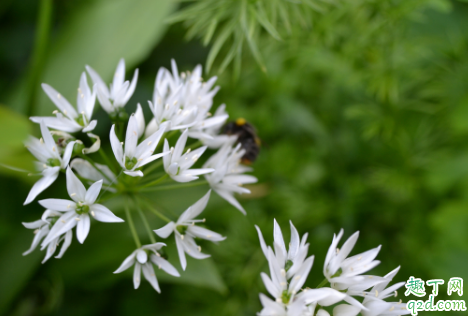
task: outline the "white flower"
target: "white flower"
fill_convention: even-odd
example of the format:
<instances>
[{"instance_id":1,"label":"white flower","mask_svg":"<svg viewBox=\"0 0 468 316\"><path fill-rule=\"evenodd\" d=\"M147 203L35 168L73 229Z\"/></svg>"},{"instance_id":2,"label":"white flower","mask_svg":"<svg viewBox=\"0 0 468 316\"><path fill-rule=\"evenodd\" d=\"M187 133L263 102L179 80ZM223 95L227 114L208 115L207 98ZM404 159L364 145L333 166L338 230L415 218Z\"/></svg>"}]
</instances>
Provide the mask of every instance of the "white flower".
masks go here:
<instances>
[{"instance_id":1,"label":"white flower","mask_svg":"<svg viewBox=\"0 0 468 316\"><path fill-rule=\"evenodd\" d=\"M243 213L243 214L247 214L240 204L234 197L234 193L242 194L246 193L250 194L250 190L242 187L243 184L253 183L257 182L257 178L250 175L245 175L241 173L253 170L251 168L241 165L240 160L244 154L244 150L240 150L240 143L234 148L232 148L232 143L226 143L205 163L204 168L215 168L214 172L205 176L211 187L215 192Z\"/></svg>"},{"instance_id":2,"label":"white flower","mask_svg":"<svg viewBox=\"0 0 468 316\"><path fill-rule=\"evenodd\" d=\"M200 138L201 142L205 145L212 149L216 149L229 142L233 142L238 138L235 136L223 134L220 134L221 127L223 126L228 117L227 113L225 111L225 104L221 104L218 108L213 116L213 121L216 117L218 119L207 126L205 125L201 126L199 130L196 130L196 126L191 128L189 136L193 138ZM201 134L195 134L199 132Z\"/></svg>"},{"instance_id":3,"label":"white flower","mask_svg":"<svg viewBox=\"0 0 468 316\"><path fill-rule=\"evenodd\" d=\"M264 273L260 274L267 290L277 301L286 304L293 301L305 282L312 267L314 259L314 256L307 258L289 281L284 268L281 268L275 255L270 247L268 249L268 263L269 263L271 279Z\"/></svg>"},{"instance_id":4,"label":"white flower","mask_svg":"<svg viewBox=\"0 0 468 316\"><path fill-rule=\"evenodd\" d=\"M162 122L169 121L172 123L168 130L176 130L188 128L194 128L194 131L198 131L216 124L226 118L219 117L208 119L214 96L218 90L218 86L211 90L217 78L213 77L206 84L201 77L202 69L199 64L192 73L182 73L180 77L175 60L171 60L172 74L166 69L162 68L158 71L156 79L153 97L153 102L148 103L154 115L154 119L148 124L148 128L151 132L153 128L157 128ZM200 134L193 134L194 136Z\"/></svg>"},{"instance_id":5,"label":"white flower","mask_svg":"<svg viewBox=\"0 0 468 316\"><path fill-rule=\"evenodd\" d=\"M97 87L97 95L103 109L109 114L117 112L124 107L134 93L137 82L138 74L138 69L136 69L131 84L129 81L125 81L125 62L122 58L119 62L115 72L112 84L108 87L96 71L89 66L85 66L94 83Z\"/></svg>"},{"instance_id":6,"label":"white flower","mask_svg":"<svg viewBox=\"0 0 468 316\"><path fill-rule=\"evenodd\" d=\"M199 158L203 154L207 147L205 146L199 148L193 151L188 150L185 154L182 155L187 140L188 132L186 129L179 138L175 147L170 150L168 141L165 138L164 148L164 152L170 152L163 159L165 171L171 178L178 182L187 182L198 179L198 175L209 173L215 170L211 168L193 169L189 169Z\"/></svg>"},{"instance_id":7,"label":"white flower","mask_svg":"<svg viewBox=\"0 0 468 316\"><path fill-rule=\"evenodd\" d=\"M403 315L411 313L406 307L406 304L401 302L401 300L398 302L387 302L383 300L391 296L397 296L397 290L405 284L405 282L401 282L393 285L387 288L387 286L398 272L401 267L398 267L392 271L385 276L383 281L376 285L372 289L365 297L363 304L368 310L362 312L363 316L375 316L382 315L380 316Z\"/></svg>"},{"instance_id":8,"label":"white flower","mask_svg":"<svg viewBox=\"0 0 468 316\"><path fill-rule=\"evenodd\" d=\"M123 220L117 217L106 207L100 204L95 204L102 186L102 180L95 182L87 191L81 182L72 171L69 167L66 172L67 190L73 201L61 199L49 199L38 201L42 206L53 211L62 212L61 216L53 226L41 245L43 250L53 240L77 226L76 232L78 241L82 244L89 233L90 227L90 214L97 220L103 222L123 222Z\"/></svg>"},{"instance_id":9,"label":"white flower","mask_svg":"<svg viewBox=\"0 0 468 316\"><path fill-rule=\"evenodd\" d=\"M163 246L167 246L163 243L152 244L146 245L134 251L131 255L127 257L118 269L113 273L119 273L129 268L134 265L134 273L133 277L134 285L135 290L139 287L141 278L141 270L143 270L143 274L146 279L153 287L157 292L161 292L159 286L152 264L154 264L167 273L174 276L179 277L180 275L178 272L166 259L162 258L158 252Z\"/></svg>"},{"instance_id":10,"label":"white flower","mask_svg":"<svg viewBox=\"0 0 468 316\"><path fill-rule=\"evenodd\" d=\"M358 255L348 258L347 257L352 250L359 236L359 231L354 234L344 243L342 248L338 250L337 246L343 234L343 230L341 230L338 236L334 235L332 243L327 253L324 266L323 272L330 283L332 288L339 290L344 290L366 281L368 277L360 275L372 269L381 262L377 260L374 260L380 250L380 246ZM372 287L372 280L365 283Z\"/></svg>"},{"instance_id":11,"label":"white flower","mask_svg":"<svg viewBox=\"0 0 468 316\"><path fill-rule=\"evenodd\" d=\"M42 88L60 111L54 111L55 117L31 117L31 121L38 123L44 121L47 126L51 128L66 132L79 132L77 131L90 132L97 126L97 120L91 120L94 108L96 96L96 91L91 92L86 79L86 74L83 72L81 76L77 99L77 112L75 109L63 96L50 86L46 84L42 84Z\"/></svg>"},{"instance_id":12,"label":"white flower","mask_svg":"<svg viewBox=\"0 0 468 316\"><path fill-rule=\"evenodd\" d=\"M307 255L309 244L306 242L308 234L304 234L301 240L297 231L291 221L290 222L291 236L289 246L289 250L287 252L281 229L276 220L274 218L274 241L275 251L274 256L280 268L285 270L287 279L291 278L302 266ZM268 259L268 248L264 240L263 236L259 227L255 224L258 234L262 250L266 258Z\"/></svg>"},{"instance_id":13,"label":"white flower","mask_svg":"<svg viewBox=\"0 0 468 316\"><path fill-rule=\"evenodd\" d=\"M36 163L36 168L42 172L43 177L34 184L29 193L24 204L25 205L33 201L38 195L52 184L57 178L61 169L65 169L67 167L72 154L75 141L72 141L68 143L64 151L63 156L60 155L59 149L45 123L41 120L40 125L42 136L40 140L34 137L30 137L26 144L26 146L31 153L40 161Z\"/></svg>"},{"instance_id":14,"label":"white flower","mask_svg":"<svg viewBox=\"0 0 468 316\"><path fill-rule=\"evenodd\" d=\"M140 131L141 121L136 115L132 115L129 120L126 133L125 146L125 152L123 149L123 143L120 142L115 133L115 125L112 126L110 133L110 139L112 148L117 161L125 169L124 173L133 177L138 176L142 177L143 175L142 171L137 169L169 153L168 152L152 155L166 128L166 124L162 124L157 132L154 133L143 141L137 146Z\"/></svg>"},{"instance_id":15,"label":"white flower","mask_svg":"<svg viewBox=\"0 0 468 316\"><path fill-rule=\"evenodd\" d=\"M184 212L179 218L176 223L172 222L170 223L154 232L162 238L166 238L174 232L177 247L182 268L186 270L186 260L185 253L197 259L203 259L209 257L209 255L201 253L201 248L195 243L194 238L199 238L216 242L224 240L226 238L217 233L202 227L195 226L195 223L200 222L205 222L205 220L194 220L205 208L209 199L211 190L208 193Z\"/></svg>"},{"instance_id":16,"label":"white flower","mask_svg":"<svg viewBox=\"0 0 468 316\"><path fill-rule=\"evenodd\" d=\"M39 244L43 238L47 236L53 223L62 215L61 213L49 210L46 210L42 216L41 219L34 222L28 223L23 223L24 226L29 229L35 229L34 233L35 235L30 249L23 253L23 256L27 255L33 251ZM42 263L48 260L55 252L56 248L61 241L64 240L60 253L55 258L61 258L71 243L72 237L71 232L67 232L64 238L57 237L50 243L46 251L46 255Z\"/></svg>"}]
</instances>

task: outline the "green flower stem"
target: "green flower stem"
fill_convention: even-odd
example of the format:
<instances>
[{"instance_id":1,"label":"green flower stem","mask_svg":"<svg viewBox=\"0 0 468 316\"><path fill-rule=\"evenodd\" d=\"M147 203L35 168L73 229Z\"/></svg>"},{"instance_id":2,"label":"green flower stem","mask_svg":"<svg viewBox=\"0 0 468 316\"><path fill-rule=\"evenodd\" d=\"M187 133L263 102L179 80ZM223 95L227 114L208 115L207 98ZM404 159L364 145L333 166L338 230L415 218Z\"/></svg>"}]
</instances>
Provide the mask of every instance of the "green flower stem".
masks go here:
<instances>
[{"instance_id":1,"label":"green flower stem","mask_svg":"<svg viewBox=\"0 0 468 316\"><path fill-rule=\"evenodd\" d=\"M80 154L82 155L78 155L87 161L100 173L111 183L113 182L104 172L95 165L94 161L85 155L84 154Z\"/></svg>"},{"instance_id":2,"label":"green flower stem","mask_svg":"<svg viewBox=\"0 0 468 316\"><path fill-rule=\"evenodd\" d=\"M157 216L168 223L172 221L167 217L161 213L152 206L150 202L146 201L143 201L149 210L155 214ZM146 200L149 200L145 197L142 197Z\"/></svg>"},{"instance_id":3,"label":"green flower stem","mask_svg":"<svg viewBox=\"0 0 468 316\"><path fill-rule=\"evenodd\" d=\"M324 286L324 285L328 283L328 281L326 277L323 281L322 279L322 282L315 288L320 288Z\"/></svg>"},{"instance_id":4,"label":"green flower stem","mask_svg":"<svg viewBox=\"0 0 468 316\"><path fill-rule=\"evenodd\" d=\"M145 188L153 186L160 183L169 177L167 176L169 175L165 174L156 180L149 183L147 183L137 188L136 190L139 191Z\"/></svg>"},{"instance_id":5,"label":"green flower stem","mask_svg":"<svg viewBox=\"0 0 468 316\"><path fill-rule=\"evenodd\" d=\"M130 213L129 205L128 200L126 204L125 202L125 211L128 223L137 248L141 248L141 243L138 236L134 225L133 220Z\"/></svg>"},{"instance_id":6,"label":"green flower stem","mask_svg":"<svg viewBox=\"0 0 468 316\"><path fill-rule=\"evenodd\" d=\"M148 188L143 188L139 191L146 192L159 191L163 190L178 189L182 188L193 187L206 184L209 183L205 180L200 180L202 181L198 181L181 184L173 184L169 185L152 187Z\"/></svg>"},{"instance_id":7,"label":"green flower stem","mask_svg":"<svg viewBox=\"0 0 468 316\"><path fill-rule=\"evenodd\" d=\"M110 161L110 160L102 148L98 148L100 149L98 151L100 155L108 166L113 169L114 172L118 171L114 169L115 165L115 164Z\"/></svg>"},{"instance_id":8,"label":"green flower stem","mask_svg":"<svg viewBox=\"0 0 468 316\"><path fill-rule=\"evenodd\" d=\"M37 96L39 83L40 83L44 65L46 58L52 21L53 0L41 0L39 6L36 37L32 56L31 67L28 79L28 98L26 104L27 104L26 115L30 116L34 114L35 107L37 103Z\"/></svg>"},{"instance_id":9,"label":"green flower stem","mask_svg":"<svg viewBox=\"0 0 468 316\"><path fill-rule=\"evenodd\" d=\"M153 244L156 243L156 240L147 220L147 219L140 206L136 197L134 199L137 210L143 222L148 235L150 239Z\"/></svg>"},{"instance_id":10,"label":"green flower stem","mask_svg":"<svg viewBox=\"0 0 468 316\"><path fill-rule=\"evenodd\" d=\"M147 174L151 173L154 170L160 167L163 163L163 162L162 158L159 158L161 159L156 162L152 163L149 167L144 170L144 173Z\"/></svg>"}]
</instances>

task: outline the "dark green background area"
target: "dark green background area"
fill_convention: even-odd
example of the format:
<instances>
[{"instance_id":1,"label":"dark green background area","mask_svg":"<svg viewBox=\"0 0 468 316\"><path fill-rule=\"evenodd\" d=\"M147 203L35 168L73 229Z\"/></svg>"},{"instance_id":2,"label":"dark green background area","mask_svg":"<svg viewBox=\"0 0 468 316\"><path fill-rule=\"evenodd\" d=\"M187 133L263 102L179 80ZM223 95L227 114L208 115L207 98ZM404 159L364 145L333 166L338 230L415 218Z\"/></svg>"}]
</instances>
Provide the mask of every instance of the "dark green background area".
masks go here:
<instances>
[{"instance_id":1,"label":"dark green background area","mask_svg":"<svg viewBox=\"0 0 468 316\"><path fill-rule=\"evenodd\" d=\"M254 225L261 227L268 244L272 242L273 217L278 221L288 239L290 219L301 234L309 233L309 254L315 254L315 262L306 286L315 287L322 279L323 260L334 233L345 228L345 239L358 229L361 234L353 254L383 245L378 258L382 263L371 272L382 276L401 264L396 281L404 281L413 276L427 280L467 277L468 251L468 2L461 1L421 0L337 1L323 13L316 14L311 28L294 27L290 33L284 31L282 42L262 33L257 40L268 72L263 72L245 47L238 79L230 67L219 74L219 61L205 78L216 75L221 89L215 97L215 107L225 102L231 119L243 117L255 125L262 142L261 154L253 166L260 183L251 186L252 195L238 197L247 212L246 217L214 194L205 213L207 227L228 237L220 244L201 243L205 252L213 256L205 261L189 260L187 270L179 280L157 271L163 293L157 294L146 281L135 292L130 271L117 275L112 274L134 247L127 225L94 223L83 246L75 239L64 257L40 264L44 254L37 250L25 258L21 254L31 245L32 233L20 224L39 218L43 210L36 202L22 206L34 179L0 166L0 315L87 315L253 315L261 309L257 293L266 292L259 273L268 269L260 248ZM119 59L126 58L128 78L136 67L140 69L137 89L127 107L131 111L141 102L149 122L146 100L151 99L156 72L160 66L168 67L173 57L182 71L191 70L197 63L205 64L210 47L204 47L199 40L186 41L184 24L167 25L164 19L181 8L171 1L131 0L52 1L49 41L38 67L34 62L37 21L42 1L4 1L0 4L0 163L25 169L31 169L31 159L22 144L28 132L38 136L38 128L26 120L29 108L33 114L49 115L54 107L39 88L42 81L52 85L74 104L79 77L86 64L91 65L109 81ZM208 187L198 187L154 194L150 197L174 218L203 195ZM103 136L104 149L110 151L107 141L110 122L100 107L94 115L99 121L96 133ZM67 198L63 178L38 197ZM170 259L180 271L174 243L170 238L167 249ZM107 204L118 216L122 211L119 200ZM160 228L164 223L150 216L151 227ZM143 241L148 242L142 224L136 220ZM443 284L438 299L449 299Z\"/></svg>"}]
</instances>

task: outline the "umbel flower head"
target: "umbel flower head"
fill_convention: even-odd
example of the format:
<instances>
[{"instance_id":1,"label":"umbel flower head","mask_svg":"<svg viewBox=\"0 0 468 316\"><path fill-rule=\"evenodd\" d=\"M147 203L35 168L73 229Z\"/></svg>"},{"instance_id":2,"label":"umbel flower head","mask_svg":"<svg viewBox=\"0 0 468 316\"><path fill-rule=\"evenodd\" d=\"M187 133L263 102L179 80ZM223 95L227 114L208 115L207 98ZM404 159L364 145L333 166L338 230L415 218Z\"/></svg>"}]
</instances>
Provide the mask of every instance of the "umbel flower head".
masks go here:
<instances>
[{"instance_id":1,"label":"umbel flower head","mask_svg":"<svg viewBox=\"0 0 468 316\"><path fill-rule=\"evenodd\" d=\"M198 220L193 218L198 217L205 208L209 199L211 191L208 191L208 193L184 212L174 224L174 222L170 222L165 226L155 231L156 234L162 238L166 238L174 232L176 243L181 265L184 271L186 268L187 264L185 255L186 253L192 257L198 259L203 259L211 256L201 252L201 248L195 242L194 238L198 238L217 242L224 240L226 238L217 233L202 227L196 226L196 223L205 222L205 220Z\"/></svg>"},{"instance_id":2,"label":"umbel flower head","mask_svg":"<svg viewBox=\"0 0 468 316\"><path fill-rule=\"evenodd\" d=\"M31 189L24 203L25 205L31 203L38 195L52 184L58 177L60 170L63 170L67 167L71 157L75 141L69 142L62 155L59 149L46 125L44 121L40 121L40 127L42 135L41 140L31 136L27 142L26 147L38 160L36 167L42 174L42 178L35 183Z\"/></svg>"},{"instance_id":3,"label":"umbel flower head","mask_svg":"<svg viewBox=\"0 0 468 316\"><path fill-rule=\"evenodd\" d=\"M92 131L97 126L97 120L91 120L94 108L96 97L96 91L89 88L87 81L86 74L83 72L81 76L78 92L77 101L77 110L59 93L49 85L45 84L42 84L42 88L51 100L57 106L58 110L54 112L57 117L31 117L31 121L38 123L44 121L47 126L61 131L74 133L79 131L88 132Z\"/></svg>"},{"instance_id":4,"label":"umbel flower head","mask_svg":"<svg viewBox=\"0 0 468 316\"><path fill-rule=\"evenodd\" d=\"M326 307L336 305L333 309L333 316L354 316L360 313L365 316L392 315L404 315L410 313L401 302L391 303L382 301L394 293L404 282L396 284L385 289L397 272L398 268L384 277L369 276L357 278L352 276L345 276L344 281L335 276L331 277L327 276L331 271L335 271L334 264L344 268L349 267L342 264L352 249L357 238L357 234L353 235L343 247L345 251L343 257L331 255L336 252L337 243L343 234L342 230L338 238L335 236L326 258L324 272L326 278L316 289L302 288L312 267L313 256L304 260L308 249L306 242L307 234L300 241L296 228L291 224L291 238L289 251L286 251L285 243L279 226L275 219L274 224L274 250L266 245L260 230L257 226L261 247L268 261L270 270L270 276L262 272L261 276L267 290L274 298L273 300L261 293L260 298L263 308L259 315L266 316L272 315L305 316L317 315L322 316L331 316ZM369 265L375 257L374 249L348 261L353 266L357 263L353 260L365 260ZM332 287L320 287L329 283L333 285L339 281L346 285L347 290L338 290ZM364 302L360 302L352 296L365 296ZM373 279L369 283L366 279ZM372 287L371 291L365 292Z\"/></svg>"},{"instance_id":5,"label":"umbel flower head","mask_svg":"<svg viewBox=\"0 0 468 316\"><path fill-rule=\"evenodd\" d=\"M135 289L139 288L141 277L141 270L145 278L153 287L157 292L161 292L154 270L153 264L167 273L176 277L180 276L177 270L165 259L161 255L158 251L164 246L167 246L163 243L156 243L143 246L140 248L135 250L131 255L127 257L118 269L113 273L120 273L126 270L132 266L134 266L133 280Z\"/></svg>"},{"instance_id":6,"label":"umbel flower head","mask_svg":"<svg viewBox=\"0 0 468 316\"><path fill-rule=\"evenodd\" d=\"M172 60L172 72L162 68L157 75L153 102L149 101L152 116L147 125L140 102L136 107L136 111L129 116L125 107L135 90L138 73L137 69L131 82L125 80L125 62L120 60L111 85L107 86L99 75L90 67L81 75L76 108L48 84L43 84L44 91L57 106L56 117L32 117L31 121L39 123L42 135L41 140L31 137L25 145L37 159L36 167L42 173L42 178L34 184L24 204L31 202L63 173L66 177L66 183L69 199L53 198L43 199L38 202L46 208L41 219L24 225L35 232L31 247L23 254L28 255L38 247L46 252L43 263L53 256L60 247L57 259L63 256L71 244L75 227L77 240L82 244L89 234L92 217L98 222L124 222L116 213L125 210L125 219L136 247L128 250L130 254L115 273L134 267L134 287L139 287L142 272L146 280L159 292L160 288L154 271L155 266L174 276L179 276L177 270L165 259L161 247L165 245L157 242L151 230L164 239L174 233L181 266L185 270L187 266L186 255L199 259L208 258L209 254L202 253L195 240L202 239L218 242L226 239L221 235L197 224L206 220L197 219L208 203L211 191L184 212L177 221L171 221L168 214L153 205L153 201L159 199L159 191L208 184L221 196L245 213L242 207L234 197L235 193L249 193L249 189L241 188L243 184L256 182L256 178L242 174L253 169L240 165L240 159L244 152L239 147L232 147L239 137L220 134L223 125L228 117L225 105L220 105L213 116L210 111L213 105L213 98L219 88L215 86L216 76L204 82L200 65L191 72L180 73ZM109 129L109 144L104 143L108 138L90 133L97 125L97 120L92 119L97 96L101 107L109 114L112 125ZM147 218L150 213L169 223L164 227L154 230ZM143 232L138 232L138 227L144 227L150 243L141 243ZM117 198L111 209L101 203ZM203 166L199 157L212 155L206 159L208 166ZM91 90L88 84L87 73L91 78L94 84ZM199 175L205 175L208 181L199 179ZM187 138L198 139L190 143ZM170 148L169 144L174 142L175 146ZM136 226L134 220L142 222ZM82 136L89 138L83 142ZM219 149L211 153L209 149ZM165 137L164 144L159 143ZM297 283L293 288L300 288Z\"/></svg>"}]
</instances>

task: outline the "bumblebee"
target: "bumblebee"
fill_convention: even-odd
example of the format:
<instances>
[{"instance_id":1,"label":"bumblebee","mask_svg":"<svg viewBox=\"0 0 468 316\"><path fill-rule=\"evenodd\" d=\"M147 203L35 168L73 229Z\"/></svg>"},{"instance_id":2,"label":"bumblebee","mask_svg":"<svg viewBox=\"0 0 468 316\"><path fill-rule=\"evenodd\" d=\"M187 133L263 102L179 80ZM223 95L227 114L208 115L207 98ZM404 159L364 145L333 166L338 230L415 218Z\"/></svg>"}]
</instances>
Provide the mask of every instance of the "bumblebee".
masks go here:
<instances>
[{"instance_id":1,"label":"bumblebee","mask_svg":"<svg viewBox=\"0 0 468 316\"><path fill-rule=\"evenodd\" d=\"M223 128L222 134L232 135L236 135L238 137L237 142L241 144L241 148L245 149L245 155L241 158L241 162L248 165L252 164L256 159L259 153L260 149L261 142L259 137L257 136L255 128L243 118L238 119L227 123Z\"/></svg>"}]
</instances>

